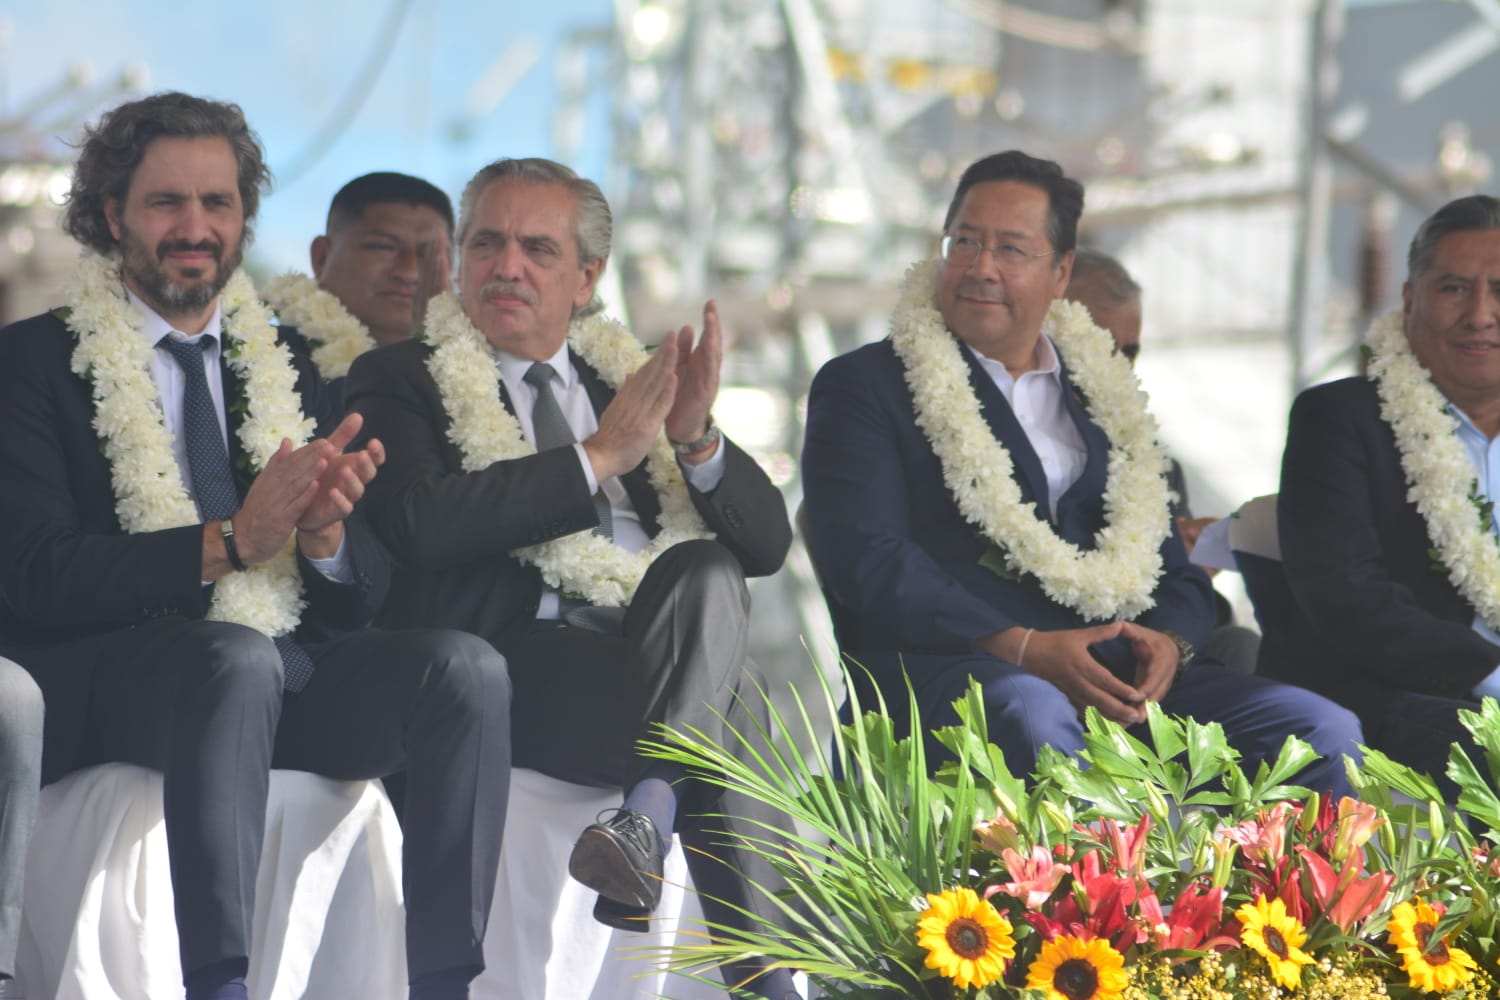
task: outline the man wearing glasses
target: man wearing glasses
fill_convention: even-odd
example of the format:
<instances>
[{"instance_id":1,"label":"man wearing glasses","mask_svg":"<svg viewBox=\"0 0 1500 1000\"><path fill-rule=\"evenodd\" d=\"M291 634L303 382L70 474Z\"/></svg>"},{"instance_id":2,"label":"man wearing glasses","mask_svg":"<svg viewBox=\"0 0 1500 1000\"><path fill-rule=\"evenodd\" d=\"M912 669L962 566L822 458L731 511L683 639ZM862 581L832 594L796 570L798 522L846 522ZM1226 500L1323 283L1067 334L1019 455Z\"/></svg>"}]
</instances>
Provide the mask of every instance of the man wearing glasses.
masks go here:
<instances>
[{"instance_id":1,"label":"man wearing glasses","mask_svg":"<svg viewBox=\"0 0 1500 1000\"><path fill-rule=\"evenodd\" d=\"M1318 695L1192 657L1214 625L1209 580L1188 561L1168 510L1165 459L1129 364L1079 305L1055 303L1068 287L1084 190L1055 164L1013 150L981 159L964 172L945 219L941 259L917 265L907 275L888 338L831 361L811 389L803 463L809 543L824 580L842 651L869 671L854 669L856 692L867 706L878 690L895 712L907 704L902 672L911 677L923 732L958 721L951 704L975 677L983 688L990 734L1016 774L1029 774L1044 742L1068 753L1083 749L1080 714L1090 706L1125 726L1143 722L1146 702L1157 701L1170 713L1220 722L1249 769L1274 756L1288 733L1304 738L1322 756L1297 779L1308 787L1340 795L1350 792L1338 755L1355 753L1361 734L1355 717Z\"/></svg>"}]
</instances>

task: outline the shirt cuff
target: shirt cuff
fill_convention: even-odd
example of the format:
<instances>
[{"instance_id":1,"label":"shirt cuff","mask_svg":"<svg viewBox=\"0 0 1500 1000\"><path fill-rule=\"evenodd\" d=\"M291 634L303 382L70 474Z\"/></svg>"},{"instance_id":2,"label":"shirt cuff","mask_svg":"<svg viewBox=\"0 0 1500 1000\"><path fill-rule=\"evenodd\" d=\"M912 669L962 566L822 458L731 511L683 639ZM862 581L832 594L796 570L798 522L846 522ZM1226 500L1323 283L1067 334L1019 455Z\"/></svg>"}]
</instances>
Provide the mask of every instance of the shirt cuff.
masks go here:
<instances>
[{"instance_id":1,"label":"shirt cuff","mask_svg":"<svg viewBox=\"0 0 1500 1000\"><path fill-rule=\"evenodd\" d=\"M310 565L325 578L338 584L351 584L354 580L347 543L347 530L341 537L340 546L333 556L323 559L307 558Z\"/></svg>"},{"instance_id":2,"label":"shirt cuff","mask_svg":"<svg viewBox=\"0 0 1500 1000\"><path fill-rule=\"evenodd\" d=\"M712 456L698 465L688 465L679 459L679 465L687 482L700 493L710 493L719 486L724 476L726 460L726 448L722 438Z\"/></svg>"},{"instance_id":3,"label":"shirt cuff","mask_svg":"<svg viewBox=\"0 0 1500 1000\"><path fill-rule=\"evenodd\" d=\"M573 447L578 458L581 468L586 479L590 496L598 492L600 488L587 454L581 442L574 442Z\"/></svg>"}]
</instances>

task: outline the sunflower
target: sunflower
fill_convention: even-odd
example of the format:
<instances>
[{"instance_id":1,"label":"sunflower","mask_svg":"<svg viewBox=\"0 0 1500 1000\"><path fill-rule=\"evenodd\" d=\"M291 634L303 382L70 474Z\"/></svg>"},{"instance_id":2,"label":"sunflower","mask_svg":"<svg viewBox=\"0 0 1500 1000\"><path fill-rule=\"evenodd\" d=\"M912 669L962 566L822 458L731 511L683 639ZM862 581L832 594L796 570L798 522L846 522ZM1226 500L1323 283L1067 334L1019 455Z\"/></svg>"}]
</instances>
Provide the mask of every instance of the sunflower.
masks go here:
<instances>
[{"instance_id":1,"label":"sunflower","mask_svg":"<svg viewBox=\"0 0 1500 1000\"><path fill-rule=\"evenodd\" d=\"M1299 920L1287 914L1284 902L1280 899L1268 900L1263 895L1254 903L1245 903L1235 913L1243 925L1242 940L1265 958L1276 981L1288 990L1296 990L1300 984L1300 966L1311 964L1315 959L1299 949L1307 935Z\"/></svg>"},{"instance_id":2,"label":"sunflower","mask_svg":"<svg viewBox=\"0 0 1500 1000\"><path fill-rule=\"evenodd\" d=\"M1129 984L1129 978L1123 969L1123 956L1103 939L1087 940L1061 935L1043 945L1038 956L1027 972L1027 989L1046 990L1046 1000L1118 1000Z\"/></svg>"},{"instance_id":3,"label":"sunflower","mask_svg":"<svg viewBox=\"0 0 1500 1000\"><path fill-rule=\"evenodd\" d=\"M981 900L971 888L958 888L926 896L930 906L922 914L918 924L918 944L928 950L926 966L939 971L959 987L982 986L999 979L1016 952L1011 923L986 900Z\"/></svg>"},{"instance_id":4,"label":"sunflower","mask_svg":"<svg viewBox=\"0 0 1500 1000\"><path fill-rule=\"evenodd\" d=\"M1389 922L1390 942L1403 957L1403 965L1413 987L1430 992L1445 993L1467 982L1476 968L1475 960L1462 950L1449 947L1446 938L1434 939L1432 935L1440 918L1438 913L1425 902L1419 901L1414 905L1408 902L1399 903L1393 910Z\"/></svg>"}]
</instances>

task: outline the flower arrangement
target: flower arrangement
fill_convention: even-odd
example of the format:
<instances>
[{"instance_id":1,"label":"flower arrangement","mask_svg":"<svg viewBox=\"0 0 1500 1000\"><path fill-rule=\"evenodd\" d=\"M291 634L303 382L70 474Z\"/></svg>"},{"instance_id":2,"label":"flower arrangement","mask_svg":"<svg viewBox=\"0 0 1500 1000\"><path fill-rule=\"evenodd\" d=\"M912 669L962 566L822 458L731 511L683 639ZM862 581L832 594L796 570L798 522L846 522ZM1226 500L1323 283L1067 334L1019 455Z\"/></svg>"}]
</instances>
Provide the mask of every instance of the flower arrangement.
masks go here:
<instances>
[{"instance_id":1,"label":"flower arrangement","mask_svg":"<svg viewBox=\"0 0 1500 1000\"><path fill-rule=\"evenodd\" d=\"M711 940L668 948L657 957L675 972L706 977L729 959L755 953L807 973L815 997L970 1000L1237 1000L1500 996L1500 805L1491 775L1500 774L1500 708L1490 699L1462 718L1483 751L1479 764L1455 746L1447 771L1463 791L1457 806L1445 805L1432 781L1372 750L1347 766L1360 798L1332 802L1289 782L1313 757L1310 747L1290 736L1275 760L1245 774L1219 726L1168 717L1151 705L1143 738L1089 710L1082 760L1044 748L1031 781L1010 773L1000 751L987 742L983 705L977 686L957 706L962 723L936 734L955 759L931 776L921 740L899 738L882 706L839 728L829 750L796 751L794 745L816 746L807 706L773 717L769 732L735 734L764 748L752 766L694 733L668 732L651 752L702 771L724 787L777 807L791 822L748 843L785 884L761 886L769 915L753 934L718 928Z\"/></svg>"}]
</instances>

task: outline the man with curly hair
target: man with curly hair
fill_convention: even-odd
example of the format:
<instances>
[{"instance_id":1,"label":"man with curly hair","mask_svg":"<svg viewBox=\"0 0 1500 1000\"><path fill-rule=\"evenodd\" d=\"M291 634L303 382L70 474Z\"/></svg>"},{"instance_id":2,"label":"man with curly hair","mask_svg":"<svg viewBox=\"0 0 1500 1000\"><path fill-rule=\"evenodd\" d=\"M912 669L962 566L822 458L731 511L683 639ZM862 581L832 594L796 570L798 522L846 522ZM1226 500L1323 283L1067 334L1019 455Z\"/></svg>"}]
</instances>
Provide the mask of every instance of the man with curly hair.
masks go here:
<instances>
[{"instance_id":1,"label":"man with curly hair","mask_svg":"<svg viewBox=\"0 0 1500 1000\"><path fill-rule=\"evenodd\" d=\"M244 1000L270 769L274 766L357 780L406 769L409 779L403 864L412 998L459 998L483 966L482 939L497 867L509 774L508 679L502 657L472 635L433 630L378 633L366 628L388 589L390 564L356 509L385 456L378 440L349 450L361 419L335 417L312 367L284 347L239 266L268 176L258 141L237 106L167 92L116 107L86 133L64 223L85 248L61 309L0 330L0 589L0 651L25 665L46 698L43 782L100 762L127 761L162 771L165 821L184 984L188 1000Z\"/></svg>"}]
</instances>

